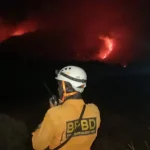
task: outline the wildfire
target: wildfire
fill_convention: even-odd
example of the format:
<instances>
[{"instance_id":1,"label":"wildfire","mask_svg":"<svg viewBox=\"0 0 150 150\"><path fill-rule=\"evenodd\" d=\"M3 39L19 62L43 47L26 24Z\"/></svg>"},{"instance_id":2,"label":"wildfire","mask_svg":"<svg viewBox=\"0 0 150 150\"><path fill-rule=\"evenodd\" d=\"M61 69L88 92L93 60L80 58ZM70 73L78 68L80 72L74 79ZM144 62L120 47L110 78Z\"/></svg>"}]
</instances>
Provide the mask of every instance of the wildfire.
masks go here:
<instances>
[{"instance_id":1,"label":"wildfire","mask_svg":"<svg viewBox=\"0 0 150 150\"><path fill-rule=\"evenodd\" d=\"M101 31L93 31L93 29L89 30L89 33L87 37L87 32L85 32L82 28L83 32L81 32L82 36L81 37L79 33L79 38L75 38L80 40L74 41L74 38L68 38L71 42L67 42L67 44L69 43L70 49L77 49L77 51L72 52L77 56L73 56L78 60L95 60L107 62L112 63L121 63L124 68L127 67L128 61L132 58L128 58L128 53L132 53L127 51L128 49L128 43L131 39L132 36L130 36L129 31L123 28L124 29L115 29L110 32L109 30L107 33L109 32L109 36L99 35L98 39L104 42L103 46L97 50L97 37L96 35ZM55 26L55 22L53 23L52 21L51 27L45 20L44 24L40 19L37 19L33 17L34 18L28 18L24 21L16 25L6 23L4 20L0 18L0 42L2 42L9 38L13 36L20 36L27 33L32 32L34 32L38 30L44 30L48 29L48 31L52 31L52 35L56 28L61 31L63 27ZM63 37L68 36L67 33ZM70 31L70 28L67 30ZM82 41L84 42L79 42Z\"/></svg>"},{"instance_id":2,"label":"wildfire","mask_svg":"<svg viewBox=\"0 0 150 150\"><path fill-rule=\"evenodd\" d=\"M98 38L104 41L104 46L98 55L98 57L104 60L104 59L108 58L109 54L110 55L114 48L114 40L110 38L107 36L101 36Z\"/></svg>"},{"instance_id":3,"label":"wildfire","mask_svg":"<svg viewBox=\"0 0 150 150\"><path fill-rule=\"evenodd\" d=\"M33 32L37 30L38 28L36 21L31 20L27 20L23 22L22 22L16 26L12 26L5 24L1 21L0 24L0 30L1 28L0 33L0 42L1 42L7 39L12 36L20 36L29 32Z\"/></svg>"},{"instance_id":4,"label":"wildfire","mask_svg":"<svg viewBox=\"0 0 150 150\"><path fill-rule=\"evenodd\" d=\"M26 33L24 30L20 29L18 30L17 30L11 35L14 36L18 36L22 35Z\"/></svg>"}]
</instances>

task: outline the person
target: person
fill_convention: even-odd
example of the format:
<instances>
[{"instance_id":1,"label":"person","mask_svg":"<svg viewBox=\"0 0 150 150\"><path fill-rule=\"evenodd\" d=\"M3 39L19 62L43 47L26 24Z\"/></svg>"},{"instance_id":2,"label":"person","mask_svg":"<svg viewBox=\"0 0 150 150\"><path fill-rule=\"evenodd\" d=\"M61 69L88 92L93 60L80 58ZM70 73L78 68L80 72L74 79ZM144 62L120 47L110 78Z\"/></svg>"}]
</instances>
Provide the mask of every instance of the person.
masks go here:
<instances>
[{"instance_id":1,"label":"person","mask_svg":"<svg viewBox=\"0 0 150 150\"><path fill-rule=\"evenodd\" d=\"M86 104L82 97L82 92L83 92L87 82L87 75L85 71L81 68L77 66L66 66L59 71L55 79L58 80L58 92L60 100L59 99L60 104L58 105L56 101L53 104L51 100L50 103L51 108L47 111L43 120L39 127L32 134L32 141L33 149L38 150L43 150L47 148L50 149L54 149L69 138L73 132L71 139L64 145L59 150L89 150L97 136L101 121L99 108L95 104L91 103L92 104ZM79 117L82 111L84 105L86 105L83 115L79 123ZM76 132L75 128L80 124L80 128Z\"/></svg>"}]
</instances>

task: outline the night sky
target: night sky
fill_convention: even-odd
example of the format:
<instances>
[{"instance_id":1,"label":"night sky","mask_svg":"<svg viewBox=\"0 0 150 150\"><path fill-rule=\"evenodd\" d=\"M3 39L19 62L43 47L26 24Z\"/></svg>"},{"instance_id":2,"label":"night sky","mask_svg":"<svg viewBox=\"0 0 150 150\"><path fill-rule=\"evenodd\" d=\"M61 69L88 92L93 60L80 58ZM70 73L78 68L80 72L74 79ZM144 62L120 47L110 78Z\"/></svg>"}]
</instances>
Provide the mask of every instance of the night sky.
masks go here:
<instances>
[{"instance_id":1,"label":"night sky","mask_svg":"<svg viewBox=\"0 0 150 150\"><path fill-rule=\"evenodd\" d=\"M65 0L61 1L59 0L55 1L41 0L27 0L19 1L17 0L11 1L6 0L0 3L0 40L2 43L8 41L11 36L19 36L16 41L14 38L11 43L18 45L21 43L25 43L33 48L27 48L28 53L32 53L36 55L41 55L45 54L49 59L58 57L55 55L51 56L53 52L58 53L66 59L69 55L73 58L83 60L86 58L89 60L93 60L97 59L108 62L120 63L125 65L133 61L145 60L150 58L149 48L150 49L149 43L150 39L149 34L149 27L150 23L149 19L149 8L148 1L124 1L114 0L112 1L108 0L102 1L96 0L92 1L88 0L73 1ZM104 36L115 40L115 45L110 55L105 60L99 57L99 53L103 51L102 45L104 41L99 40L99 36ZM40 45L45 45L43 49L35 43L43 43ZM18 49L13 48L20 52L21 44ZM29 36L22 35L32 32ZM3 47L4 51L9 48ZM34 40L34 43L29 42ZM20 36L26 36L23 38ZM38 50L34 50L38 48Z\"/></svg>"}]
</instances>

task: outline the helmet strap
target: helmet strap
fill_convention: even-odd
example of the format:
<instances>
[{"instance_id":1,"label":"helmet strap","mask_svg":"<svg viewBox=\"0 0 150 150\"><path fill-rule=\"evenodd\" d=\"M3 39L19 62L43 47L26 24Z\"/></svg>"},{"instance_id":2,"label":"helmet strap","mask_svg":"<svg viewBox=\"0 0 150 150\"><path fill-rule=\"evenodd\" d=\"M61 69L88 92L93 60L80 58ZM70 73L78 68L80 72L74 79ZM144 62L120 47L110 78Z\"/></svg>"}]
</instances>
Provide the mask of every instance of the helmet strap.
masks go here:
<instances>
[{"instance_id":1,"label":"helmet strap","mask_svg":"<svg viewBox=\"0 0 150 150\"><path fill-rule=\"evenodd\" d=\"M65 83L66 82L62 81L63 94L62 100L60 101L64 102L65 98L76 94L77 92L66 93L66 88Z\"/></svg>"}]
</instances>

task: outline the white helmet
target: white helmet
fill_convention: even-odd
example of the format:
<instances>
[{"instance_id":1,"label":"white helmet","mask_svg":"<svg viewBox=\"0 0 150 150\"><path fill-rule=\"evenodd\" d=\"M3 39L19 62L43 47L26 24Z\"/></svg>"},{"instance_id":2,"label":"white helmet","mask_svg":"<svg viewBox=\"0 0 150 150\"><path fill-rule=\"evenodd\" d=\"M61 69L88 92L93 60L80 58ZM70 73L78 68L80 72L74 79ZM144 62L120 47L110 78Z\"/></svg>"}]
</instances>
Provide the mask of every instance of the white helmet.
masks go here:
<instances>
[{"instance_id":1,"label":"white helmet","mask_svg":"<svg viewBox=\"0 0 150 150\"><path fill-rule=\"evenodd\" d=\"M76 91L81 93L83 92L85 87L86 87L87 75L85 71L81 68L76 66L67 66L63 68L62 68L57 75L57 77L55 79L63 81L69 82L75 90Z\"/></svg>"}]
</instances>

